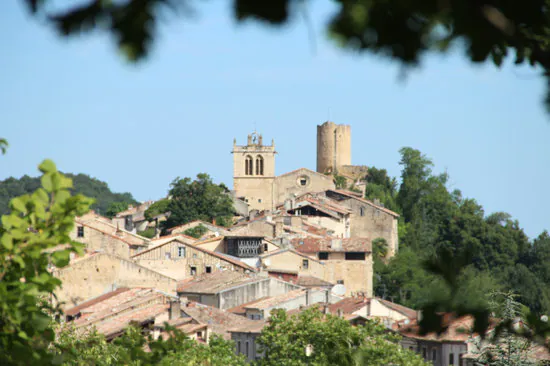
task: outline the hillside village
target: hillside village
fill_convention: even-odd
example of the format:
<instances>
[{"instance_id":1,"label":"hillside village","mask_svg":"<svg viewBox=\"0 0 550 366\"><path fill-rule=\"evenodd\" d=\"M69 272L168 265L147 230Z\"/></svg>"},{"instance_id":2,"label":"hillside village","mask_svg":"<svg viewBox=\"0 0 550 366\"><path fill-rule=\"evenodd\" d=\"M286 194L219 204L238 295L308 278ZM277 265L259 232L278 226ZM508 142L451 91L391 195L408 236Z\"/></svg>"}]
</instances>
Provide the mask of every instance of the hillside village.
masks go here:
<instances>
[{"instance_id":1,"label":"hillside village","mask_svg":"<svg viewBox=\"0 0 550 366\"><path fill-rule=\"evenodd\" d=\"M214 332L235 342L235 352L245 355L249 362L263 357L256 341L274 309L284 309L293 315L312 307L345 319L353 325L363 324L369 319L377 319L391 332L402 335L401 346L416 352L435 365L466 365L472 362L473 343L459 330L473 325L472 317L448 318L446 331L438 337L433 334L419 335L416 331L422 313L373 295L373 255L382 255L385 261L399 252L397 229L399 215L378 202L365 199L367 166L351 164L351 127L327 122L317 127L317 165L315 170L303 168L275 176L276 143L264 144L263 136L255 132L248 136L244 145L233 142L233 189L230 193L234 209L233 224L226 228L214 222L192 221L161 231L158 224L171 215L167 211L147 221L145 213L153 201L131 206L110 219L93 212L77 218L70 238L85 245L85 255L72 257L68 266L53 270L64 284L56 294L65 311L66 320L79 328L94 327L109 340L118 337L132 321L156 337L163 337L165 321L199 342L207 342ZM146 229L154 230L153 238L138 235ZM383 243L384 250L376 253L372 242ZM201 234L196 237L185 234L199 227ZM346 189L336 182L335 176L345 183Z\"/></svg>"}]
</instances>

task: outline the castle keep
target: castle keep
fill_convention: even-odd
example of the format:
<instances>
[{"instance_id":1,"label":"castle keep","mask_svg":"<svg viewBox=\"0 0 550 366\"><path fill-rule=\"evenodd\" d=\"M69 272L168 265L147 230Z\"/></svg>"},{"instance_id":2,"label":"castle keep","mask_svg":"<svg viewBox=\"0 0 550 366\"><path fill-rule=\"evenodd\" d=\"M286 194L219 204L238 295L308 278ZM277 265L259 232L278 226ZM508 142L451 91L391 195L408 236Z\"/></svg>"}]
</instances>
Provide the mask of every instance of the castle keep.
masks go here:
<instances>
[{"instance_id":1,"label":"castle keep","mask_svg":"<svg viewBox=\"0 0 550 366\"><path fill-rule=\"evenodd\" d=\"M351 127L348 125L338 125L332 122L328 121L317 127L317 173L327 173L336 174L342 166L351 166Z\"/></svg>"}]
</instances>

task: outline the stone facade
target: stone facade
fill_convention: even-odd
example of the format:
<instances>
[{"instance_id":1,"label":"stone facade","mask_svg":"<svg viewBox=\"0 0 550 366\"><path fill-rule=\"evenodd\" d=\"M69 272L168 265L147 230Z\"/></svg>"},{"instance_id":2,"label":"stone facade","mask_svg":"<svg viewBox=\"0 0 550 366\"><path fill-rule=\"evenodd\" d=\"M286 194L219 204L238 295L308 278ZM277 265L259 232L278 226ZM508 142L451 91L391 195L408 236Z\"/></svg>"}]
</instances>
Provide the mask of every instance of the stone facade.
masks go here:
<instances>
[{"instance_id":1,"label":"stone facade","mask_svg":"<svg viewBox=\"0 0 550 366\"><path fill-rule=\"evenodd\" d=\"M250 209L256 209L260 210L271 209L273 200L273 183L275 176L275 156L276 152L274 143L264 146L262 136L255 133L248 135L247 145L242 146L238 146L235 139L233 148L234 174L233 172L234 193L237 198L241 198L248 203Z\"/></svg>"},{"instance_id":2,"label":"stone facade","mask_svg":"<svg viewBox=\"0 0 550 366\"><path fill-rule=\"evenodd\" d=\"M336 200L339 204L348 208L352 211L350 218L351 237L367 237L373 240L379 238L385 239L388 244L388 256L392 256L396 254L398 250L398 221L399 215L385 208L367 200L339 191L329 191L324 194L329 198Z\"/></svg>"},{"instance_id":3,"label":"stone facade","mask_svg":"<svg viewBox=\"0 0 550 366\"><path fill-rule=\"evenodd\" d=\"M85 244L86 251L90 252L99 251L115 255L123 258L127 258L148 247L148 242L136 240L132 240L131 234L124 231L115 231L106 225L105 230L109 229L111 232L105 231L101 228L95 227L104 224L98 222L90 223L92 222L85 223L77 221L75 226L70 234L70 238L75 241Z\"/></svg>"},{"instance_id":4,"label":"stone facade","mask_svg":"<svg viewBox=\"0 0 550 366\"><path fill-rule=\"evenodd\" d=\"M76 260L68 266L54 271L56 277L62 281L62 287L56 293L59 301L71 306L121 287L149 287L173 294L177 283L175 279L162 274L120 257L104 253L97 253L92 255Z\"/></svg>"},{"instance_id":5,"label":"stone facade","mask_svg":"<svg viewBox=\"0 0 550 366\"><path fill-rule=\"evenodd\" d=\"M351 127L348 125L338 125L332 122L328 121L317 127L317 172L322 173L329 173L334 174L338 172L340 166L351 165Z\"/></svg>"},{"instance_id":6,"label":"stone facade","mask_svg":"<svg viewBox=\"0 0 550 366\"><path fill-rule=\"evenodd\" d=\"M325 266L322 262L291 249L283 249L261 256L261 264L262 268L269 272L294 273L298 275L303 275L312 276L320 278L324 278Z\"/></svg>"},{"instance_id":7,"label":"stone facade","mask_svg":"<svg viewBox=\"0 0 550 366\"><path fill-rule=\"evenodd\" d=\"M165 275L179 280L206 273L210 273L229 270L232 271L243 272L252 271L253 269L243 263L223 257L216 253L184 243L176 239L164 244L136 254L132 258L136 263Z\"/></svg>"},{"instance_id":8,"label":"stone facade","mask_svg":"<svg viewBox=\"0 0 550 366\"><path fill-rule=\"evenodd\" d=\"M367 297L371 297L373 293L373 263L371 253L365 253L365 258L362 260L352 260L346 259L346 253L340 252L327 253L328 259L324 260L325 268L325 273L324 280L332 283L343 284L346 289L346 296L359 292L364 293Z\"/></svg>"}]
</instances>

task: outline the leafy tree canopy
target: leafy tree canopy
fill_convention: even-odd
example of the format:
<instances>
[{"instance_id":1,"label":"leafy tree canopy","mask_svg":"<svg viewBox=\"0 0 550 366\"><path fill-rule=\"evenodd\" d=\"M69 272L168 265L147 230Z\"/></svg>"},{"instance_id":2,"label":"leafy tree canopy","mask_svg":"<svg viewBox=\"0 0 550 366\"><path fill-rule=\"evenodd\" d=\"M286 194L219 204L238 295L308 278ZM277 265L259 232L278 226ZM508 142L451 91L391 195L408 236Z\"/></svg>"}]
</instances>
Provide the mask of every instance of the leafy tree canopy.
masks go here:
<instances>
[{"instance_id":1,"label":"leafy tree canopy","mask_svg":"<svg viewBox=\"0 0 550 366\"><path fill-rule=\"evenodd\" d=\"M105 182L99 180L91 177L85 174L72 174L68 173L64 175L71 179L73 183L71 190L72 194L80 194L95 199L95 201L91 208L101 214L106 215L108 210L112 204L116 202L126 204L126 208L130 204L139 204L130 193L113 193ZM40 178L25 175L19 179L11 177L0 182L0 215L9 213L9 201L13 198L33 192L40 187Z\"/></svg>"},{"instance_id":2,"label":"leafy tree canopy","mask_svg":"<svg viewBox=\"0 0 550 366\"><path fill-rule=\"evenodd\" d=\"M188 229L184 231L184 234L198 239L202 237L208 230L205 226L201 224L193 228Z\"/></svg>"},{"instance_id":3,"label":"leafy tree canopy","mask_svg":"<svg viewBox=\"0 0 550 366\"><path fill-rule=\"evenodd\" d=\"M216 219L218 221L230 222L234 212L232 199L229 195L229 190L224 184L215 184L209 175L201 172L194 181L189 178L181 179L177 178L170 184L171 188L169 192L170 200L167 207L171 214L170 216L163 224L165 228L169 228L190 222L196 220L201 220L210 222Z\"/></svg>"},{"instance_id":4,"label":"leafy tree canopy","mask_svg":"<svg viewBox=\"0 0 550 366\"><path fill-rule=\"evenodd\" d=\"M148 221L152 221L155 216L168 212L169 199L162 199L153 203L144 213L145 217Z\"/></svg>"},{"instance_id":5,"label":"leafy tree canopy","mask_svg":"<svg viewBox=\"0 0 550 366\"><path fill-rule=\"evenodd\" d=\"M310 308L295 316L289 316L284 310L280 309L273 311L268 325L263 329L258 341L260 347L264 352L264 357L258 361L258 365L304 365L308 364L321 365L427 365L418 355L411 351L403 349L398 343L399 338L391 333L382 325L375 321L367 321L366 325L354 327L347 321L339 317L324 314L317 308ZM310 349L310 355L306 350Z\"/></svg>"},{"instance_id":6,"label":"leafy tree canopy","mask_svg":"<svg viewBox=\"0 0 550 366\"><path fill-rule=\"evenodd\" d=\"M127 203L123 202L112 202L109 206L106 212L105 216L111 218L115 216L120 212L127 210L129 206Z\"/></svg>"}]
</instances>

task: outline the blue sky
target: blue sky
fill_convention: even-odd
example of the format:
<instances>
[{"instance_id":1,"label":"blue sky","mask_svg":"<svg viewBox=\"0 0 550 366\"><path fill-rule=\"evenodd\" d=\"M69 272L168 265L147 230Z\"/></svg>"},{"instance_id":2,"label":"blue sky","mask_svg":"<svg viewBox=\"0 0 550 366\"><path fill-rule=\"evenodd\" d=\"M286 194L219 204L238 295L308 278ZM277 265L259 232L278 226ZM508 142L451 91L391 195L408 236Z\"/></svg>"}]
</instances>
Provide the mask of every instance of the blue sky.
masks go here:
<instances>
[{"instance_id":1,"label":"blue sky","mask_svg":"<svg viewBox=\"0 0 550 366\"><path fill-rule=\"evenodd\" d=\"M255 125L267 141L275 139L278 152L276 171L280 174L303 166L315 170L316 126L328 119L352 125L352 163L386 168L394 176L400 175L398 150L404 146L415 147L433 159L436 172L447 170L451 177L451 185L484 205L486 212L505 211L517 219L531 237L549 227L547 209L550 205L547 183L550 176L550 124L542 103L545 82L533 68L474 66L468 63L459 50L448 56L435 55L425 59L422 68L410 72L405 82L399 81L399 65L379 57L345 52L327 39L323 30L332 9L329 2L308 9L313 22L312 30L299 18L291 26L276 30L256 23L235 24L226 2L201 2L193 19L171 16L160 28L158 41L149 59L135 66L123 61L109 37L98 33L68 40L59 38L50 28L29 17L19 1L6 1L0 14L0 136L10 140L9 154L0 157L0 178L37 174L36 165L45 158L52 158L64 172L83 172L108 182L113 191L129 191L139 200L156 199L165 195L172 179L205 172L232 187L232 138L243 144Z\"/></svg>"}]
</instances>

